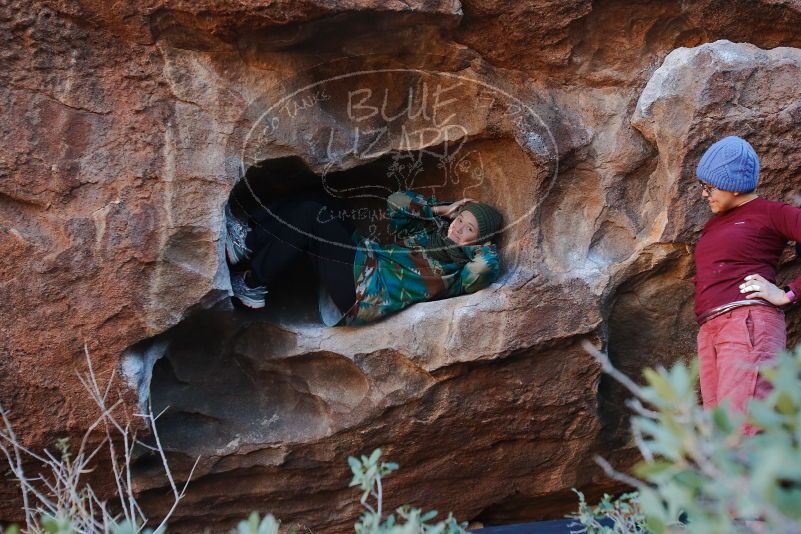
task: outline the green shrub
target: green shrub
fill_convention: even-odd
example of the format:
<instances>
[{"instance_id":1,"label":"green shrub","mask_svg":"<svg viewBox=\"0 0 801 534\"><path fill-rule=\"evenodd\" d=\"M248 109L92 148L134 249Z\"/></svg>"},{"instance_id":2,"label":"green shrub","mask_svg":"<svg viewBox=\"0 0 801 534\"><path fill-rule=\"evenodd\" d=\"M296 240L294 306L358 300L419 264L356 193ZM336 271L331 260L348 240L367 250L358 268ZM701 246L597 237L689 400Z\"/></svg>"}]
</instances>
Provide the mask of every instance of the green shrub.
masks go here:
<instances>
[{"instance_id":1,"label":"green shrub","mask_svg":"<svg viewBox=\"0 0 801 534\"><path fill-rule=\"evenodd\" d=\"M605 370L629 389L634 396L628 403L635 413L631 420L633 437L644 459L634 470L635 478L613 471L603 459L598 459L611 475L636 487L638 491L637 499L649 530L655 533L680 530L708 534L728 534L734 532L801 532L801 346L794 353L780 354L775 366L762 371L763 376L773 384L773 391L764 399L749 402L749 417L731 411L725 403L709 412L698 403L697 391L698 373L697 362L688 368L680 363L669 369L645 369L646 386L638 386L612 367L607 357L588 345L588 350L598 358ZM761 433L752 437L743 435L742 426L745 422L760 429Z\"/></svg>"},{"instance_id":2,"label":"green shrub","mask_svg":"<svg viewBox=\"0 0 801 534\"><path fill-rule=\"evenodd\" d=\"M405 505L397 509L384 520L382 515L383 497L382 479L398 468L397 464L380 462L381 450L376 448L369 457L362 455L360 459L353 457L347 458L354 476L349 486L358 486L362 491L360 501L365 510L359 521L355 525L356 534L415 534L419 533L440 534L461 534L466 532L467 523L457 523L452 514L442 521L433 525L427 523L438 515L436 511L423 512L422 510ZM370 503L370 496L373 500L373 504Z\"/></svg>"},{"instance_id":3,"label":"green shrub","mask_svg":"<svg viewBox=\"0 0 801 534\"><path fill-rule=\"evenodd\" d=\"M581 529L572 531L577 533L598 534L616 534L645 533L649 532L645 525L645 517L640 507L636 492L624 494L615 499L608 494L604 494L600 502L593 508L586 503L585 497L582 493L574 489L579 498L579 512L566 516L577 521L568 526L573 527L581 526Z\"/></svg>"}]
</instances>

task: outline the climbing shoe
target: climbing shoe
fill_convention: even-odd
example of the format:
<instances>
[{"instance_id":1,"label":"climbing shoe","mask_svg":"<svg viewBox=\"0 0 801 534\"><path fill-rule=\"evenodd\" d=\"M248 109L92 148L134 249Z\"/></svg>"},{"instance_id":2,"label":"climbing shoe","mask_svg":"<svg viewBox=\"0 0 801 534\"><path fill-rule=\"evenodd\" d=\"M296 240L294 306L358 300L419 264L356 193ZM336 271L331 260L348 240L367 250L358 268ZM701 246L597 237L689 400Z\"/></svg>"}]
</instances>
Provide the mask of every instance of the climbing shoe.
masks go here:
<instances>
[{"instance_id":1,"label":"climbing shoe","mask_svg":"<svg viewBox=\"0 0 801 534\"><path fill-rule=\"evenodd\" d=\"M263 286L252 287L247 284L245 280L245 273L237 273L231 276L231 283L234 296L244 305L253 309L263 308L265 304L267 289Z\"/></svg>"},{"instance_id":2,"label":"climbing shoe","mask_svg":"<svg viewBox=\"0 0 801 534\"><path fill-rule=\"evenodd\" d=\"M250 258L252 252L247 246L245 240L250 229L247 225L234 216L230 206L226 203L225 210L226 232L225 250L227 258L231 265L236 265L241 261Z\"/></svg>"}]
</instances>

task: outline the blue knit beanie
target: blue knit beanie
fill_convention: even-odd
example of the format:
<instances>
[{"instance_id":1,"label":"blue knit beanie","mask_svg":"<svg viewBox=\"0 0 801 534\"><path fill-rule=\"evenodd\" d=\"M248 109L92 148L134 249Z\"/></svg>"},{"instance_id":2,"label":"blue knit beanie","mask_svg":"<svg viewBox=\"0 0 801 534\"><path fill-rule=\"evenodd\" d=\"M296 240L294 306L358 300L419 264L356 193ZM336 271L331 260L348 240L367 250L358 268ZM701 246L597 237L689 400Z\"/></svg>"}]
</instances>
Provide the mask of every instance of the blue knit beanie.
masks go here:
<instances>
[{"instance_id":1,"label":"blue knit beanie","mask_svg":"<svg viewBox=\"0 0 801 534\"><path fill-rule=\"evenodd\" d=\"M751 192L757 187L760 166L758 157L752 146L742 138L735 136L728 136L710 146L705 152L701 158L696 171L698 177L703 181L721 190L733 192Z\"/></svg>"}]
</instances>

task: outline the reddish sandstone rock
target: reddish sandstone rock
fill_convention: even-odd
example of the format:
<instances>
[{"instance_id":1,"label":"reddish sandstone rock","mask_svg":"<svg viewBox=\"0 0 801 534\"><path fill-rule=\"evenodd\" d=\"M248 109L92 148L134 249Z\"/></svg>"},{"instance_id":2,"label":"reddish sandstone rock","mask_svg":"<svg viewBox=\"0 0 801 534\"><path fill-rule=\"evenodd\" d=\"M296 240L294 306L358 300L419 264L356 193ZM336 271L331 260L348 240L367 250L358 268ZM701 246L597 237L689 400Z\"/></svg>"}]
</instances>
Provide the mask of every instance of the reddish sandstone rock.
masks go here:
<instances>
[{"instance_id":1,"label":"reddish sandstone rock","mask_svg":"<svg viewBox=\"0 0 801 534\"><path fill-rule=\"evenodd\" d=\"M602 451L623 467L631 463L621 394L577 344L586 336L606 345L616 364L636 378L641 368L693 356L691 246L707 214L688 188L696 160L707 145L726 132L746 135L763 157L765 196L791 201L799 165L796 144L799 50L755 47L799 46L799 8L792 2L745 3L724 13L711 3L543 2L515 8L489 2L306 2L264 5L256 2L142 2L120 7L84 0L6 6L0 14L0 30L7 45L0 50L0 251L3 257L0 399L25 443L38 449L65 435L78 436L94 419L93 407L75 377L86 341L100 376L123 376L118 385L132 412L149 398L167 410L161 420L161 436L179 473L201 454L198 474L174 521L173 530L225 529L255 509L322 532L348 531L358 512L344 459L379 446L403 467L388 485L389 507L408 502L456 512L457 518L502 521L556 517L574 508L573 486L599 491L616 487L593 466L592 455ZM474 195L500 206L512 224L502 241L502 279L478 294L422 304L366 328L326 329L317 322L315 293L276 287L267 312L252 313L231 307L222 243L223 207L233 192L247 192L240 171L261 196L296 187L300 177L269 170L286 156L303 158L312 178L337 193L355 187L364 194L362 229L368 233L386 192L413 185L443 198ZM165 482L144 456L137 461L137 486L148 512L163 513ZM0 486L0 519L20 519L13 483ZM696 46L723 37L754 43L719 42ZM798 266L788 254L785 274Z\"/></svg>"}]
</instances>

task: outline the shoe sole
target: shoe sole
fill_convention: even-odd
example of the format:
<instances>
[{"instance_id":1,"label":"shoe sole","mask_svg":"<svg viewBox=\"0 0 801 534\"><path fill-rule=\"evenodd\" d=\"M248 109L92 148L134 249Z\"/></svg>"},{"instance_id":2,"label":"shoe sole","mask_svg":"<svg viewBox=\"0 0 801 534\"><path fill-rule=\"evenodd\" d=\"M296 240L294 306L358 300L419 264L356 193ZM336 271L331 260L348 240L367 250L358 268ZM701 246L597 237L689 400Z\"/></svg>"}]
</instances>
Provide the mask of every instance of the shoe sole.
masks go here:
<instances>
[{"instance_id":1,"label":"shoe sole","mask_svg":"<svg viewBox=\"0 0 801 534\"><path fill-rule=\"evenodd\" d=\"M243 305L252 309L257 309L265 307L265 300L258 300L247 297L246 296L234 295Z\"/></svg>"},{"instance_id":2,"label":"shoe sole","mask_svg":"<svg viewBox=\"0 0 801 534\"><path fill-rule=\"evenodd\" d=\"M249 251L242 253L238 253L236 244L227 236L225 242L225 247L226 255L227 259L231 265L235 265L241 262L241 261L250 258Z\"/></svg>"},{"instance_id":3,"label":"shoe sole","mask_svg":"<svg viewBox=\"0 0 801 534\"><path fill-rule=\"evenodd\" d=\"M225 247L226 252L226 256L230 264L235 265L240 262L240 258L236 258L236 254L233 248L234 246L230 239L226 238Z\"/></svg>"}]
</instances>

